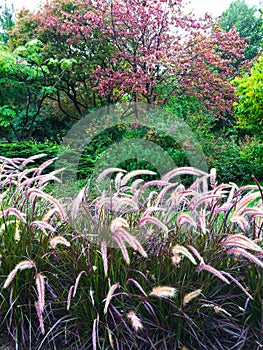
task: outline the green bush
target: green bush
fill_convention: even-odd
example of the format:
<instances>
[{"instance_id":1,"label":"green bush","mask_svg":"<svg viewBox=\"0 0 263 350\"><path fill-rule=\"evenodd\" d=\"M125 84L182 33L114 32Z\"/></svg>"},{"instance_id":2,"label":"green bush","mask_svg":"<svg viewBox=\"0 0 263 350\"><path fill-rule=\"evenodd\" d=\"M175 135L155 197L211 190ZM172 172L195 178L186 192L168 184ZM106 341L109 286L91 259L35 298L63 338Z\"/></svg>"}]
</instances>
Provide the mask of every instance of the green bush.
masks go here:
<instances>
[{"instance_id":1,"label":"green bush","mask_svg":"<svg viewBox=\"0 0 263 350\"><path fill-rule=\"evenodd\" d=\"M49 142L42 143L38 143L30 141L23 141L25 142L9 143L0 143L0 155L9 158L28 158L37 154L45 153L47 157L36 160L34 166L42 164L44 158L46 160L56 157L60 146L58 144Z\"/></svg>"},{"instance_id":2,"label":"green bush","mask_svg":"<svg viewBox=\"0 0 263 350\"><path fill-rule=\"evenodd\" d=\"M163 158L163 152L167 151L167 157L170 158L174 165L180 167L190 165L185 150L180 147L172 138L160 132L155 132L145 127L126 129L122 127L108 129L96 137L82 149L70 150L70 153L75 152L80 154L80 158L77 171L77 178L82 182L90 178L97 166L99 170L114 165L129 171L140 169L146 169L158 172L158 168L168 172L166 159ZM253 174L259 181L263 181L262 165L263 163L263 143L255 139L245 138L240 142L235 134L231 134L221 135L217 137L213 134L200 118L196 117L195 121L199 126L196 135L205 155L208 167L217 169L219 181L224 182L233 181L239 183L251 183ZM21 143L0 143L0 154L9 158L14 158L18 157L27 158L33 155L42 153L46 154L45 160L56 157L61 149L59 144L48 142L41 143L29 142L23 142ZM147 142L151 142L161 149L161 153L156 152L154 160L148 147L144 147ZM48 168L49 171L54 170L54 164ZM138 139L142 141L133 143L133 139ZM36 165L41 165L40 161L36 160ZM64 164L68 169L69 163ZM64 166L63 161L60 166ZM120 163L117 159L121 159ZM110 149L109 153L106 152Z\"/></svg>"},{"instance_id":3,"label":"green bush","mask_svg":"<svg viewBox=\"0 0 263 350\"><path fill-rule=\"evenodd\" d=\"M209 168L215 167L218 172L218 177L221 182L230 182L228 181L236 182L240 184L245 184L253 182L252 175L256 177L259 181L263 181L262 165L263 163L263 144L259 141L247 139L239 143L236 137L220 137L217 139L206 139L205 152Z\"/></svg>"}]
</instances>

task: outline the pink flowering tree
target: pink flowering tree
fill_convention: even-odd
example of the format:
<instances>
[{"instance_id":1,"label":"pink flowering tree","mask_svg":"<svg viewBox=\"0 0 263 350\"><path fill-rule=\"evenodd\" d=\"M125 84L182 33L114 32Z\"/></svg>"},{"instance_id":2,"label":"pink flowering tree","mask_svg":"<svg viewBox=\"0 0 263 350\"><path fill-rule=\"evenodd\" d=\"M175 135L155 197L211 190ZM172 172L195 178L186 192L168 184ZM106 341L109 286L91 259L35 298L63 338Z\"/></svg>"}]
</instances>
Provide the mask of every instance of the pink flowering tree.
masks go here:
<instances>
[{"instance_id":1,"label":"pink flowering tree","mask_svg":"<svg viewBox=\"0 0 263 350\"><path fill-rule=\"evenodd\" d=\"M45 44L47 57L52 52L59 56L76 59L77 63L68 74L62 76L58 97L62 92L73 103L80 114L90 108L119 101L123 99L134 101L143 101L148 103L165 104L171 97L186 94L197 97L201 101L203 108L217 116L232 114L232 106L234 99L234 88L230 81L239 74L240 64L237 69L236 62L245 63L243 54L246 45L234 29L227 32L219 28L207 14L203 20L195 18L194 14L185 14L182 0L153 0L149 1L135 0L79 0L73 3L69 0L54 0L44 6L34 17L30 14L31 22L35 23L32 30L32 35L38 35ZM55 75L59 75L59 70Z\"/></svg>"}]
</instances>

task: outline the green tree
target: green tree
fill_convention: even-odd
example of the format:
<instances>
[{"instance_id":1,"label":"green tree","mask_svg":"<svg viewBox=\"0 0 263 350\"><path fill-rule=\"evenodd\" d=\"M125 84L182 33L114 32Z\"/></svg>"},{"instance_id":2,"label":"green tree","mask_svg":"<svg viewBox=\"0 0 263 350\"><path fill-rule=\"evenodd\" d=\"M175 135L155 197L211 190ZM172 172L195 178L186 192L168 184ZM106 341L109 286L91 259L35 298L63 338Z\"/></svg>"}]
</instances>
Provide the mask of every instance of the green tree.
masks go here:
<instances>
[{"instance_id":1,"label":"green tree","mask_svg":"<svg viewBox=\"0 0 263 350\"><path fill-rule=\"evenodd\" d=\"M49 85L50 80L49 78L50 72L49 67L54 61L65 71L73 64L71 60L64 59L60 62L53 59L48 61L44 60L43 51L43 44L39 39L34 39L21 46L17 47L15 50L11 50L5 45L1 43L0 50L0 134L10 142L14 139L18 140L31 139L37 131L35 127L39 117L45 119L44 114L40 115L46 107L46 101L56 93L56 84Z\"/></svg>"},{"instance_id":2,"label":"green tree","mask_svg":"<svg viewBox=\"0 0 263 350\"><path fill-rule=\"evenodd\" d=\"M7 5L7 4L6 0L4 6L2 5L0 5L0 41L7 43L8 39L9 39L9 35L8 31L10 31L13 27L15 25L14 18L14 7L12 3L11 7L10 9Z\"/></svg>"},{"instance_id":3,"label":"green tree","mask_svg":"<svg viewBox=\"0 0 263 350\"><path fill-rule=\"evenodd\" d=\"M221 17L219 23L222 28L227 31L234 27L243 38L248 38L248 47L245 51L245 55L246 59L250 60L257 56L262 46L263 28L263 20L262 11L258 9L254 6L250 7L246 4L245 0L236 0L230 4L230 6L227 10L223 12Z\"/></svg>"},{"instance_id":4,"label":"green tree","mask_svg":"<svg viewBox=\"0 0 263 350\"><path fill-rule=\"evenodd\" d=\"M236 78L232 83L237 86L236 93L238 98L238 102L234 104L235 108L235 112L237 119L239 127L243 129L248 130L257 134L262 135L263 123L263 56L260 56L258 60L254 62L253 66L251 70L250 74L246 74L240 78Z\"/></svg>"}]
</instances>

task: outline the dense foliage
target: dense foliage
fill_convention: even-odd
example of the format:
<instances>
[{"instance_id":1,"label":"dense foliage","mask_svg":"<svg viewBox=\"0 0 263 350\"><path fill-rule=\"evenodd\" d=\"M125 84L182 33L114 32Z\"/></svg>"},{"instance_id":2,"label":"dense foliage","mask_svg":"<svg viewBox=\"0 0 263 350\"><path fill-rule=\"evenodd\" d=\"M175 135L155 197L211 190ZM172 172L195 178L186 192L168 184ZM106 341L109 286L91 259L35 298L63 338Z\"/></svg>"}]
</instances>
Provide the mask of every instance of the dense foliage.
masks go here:
<instances>
[{"instance_id":1,"label":"dense foliage","mask_svg":"<svg viewBox=\"0 0 263 350\"><path fill-rule=\"evenodd\" d=\"M6 0L4 5L0 5L0 42L4 42L5 43L8 41L9 37L8 31L10 31L13 27L15 23L14 20L14 6L12 5L10 9L8 6Z\"/></svg>"},{"instance_id":2,"label":"dense foliage","mask_svg":"<svg viewBox=\"0 0 263 350\"><path fill-rule=\"evenodd\" d=\"M25 12L20 13L12 37L12 45L15 47L33 38L38 38L44 45L43 55L45 60L52 63L52 72L49 76L51 86L55 86L55 92L52 96L62 111L72 118L79 118L95 108L122 100L143 101L150 103L166 103L171 97L186 94L195 96L202 101L202 108L211 112L220 117L232 112L233 88L229 80L238 74L239 69L242 65L245 44L234 29L226 32L213 22L208 16L202 21L196 19L193 14L185 14L182 1L174 0L144 2L139 0L116 0L109 3L102 1L79 1L75 4L68 0L58 1L54 0L48 3L36 14ZM63 59L74 59L74 63L66 73L58 63ZM231 63L239 62L238 67Z\"/></svg>"},{"instance_id":3,"label":"dense foliage","mask_svg":"<svg viewBox=\"0 0 263 350\"><path fill-rule=\"evenodd\" d=\"M49 86L48 77L50 74L50 62L45 62L42 54L43 50L43 45L41 41L34 39L21 46L10 52L6 45L0 45L0 74L1 78L0 83L0 134L10 142L15 139L18 141L35 138L41 140L47 135L51 138L63 133L63 129L70 126L69 122L59 114L54 117L51 113L51 109L52 105L45 103L54 89L52 86ZM65 62L63 61L58 63L66 70L69 63L65 66Z\"/></svg>"},{"instance_id":4,"label":"dense foliage","mask_svg":"<svg viewBox=\"0 0 263 350\"><path fill-rule=\"evenodd\" d=\"M241 77L235 79L233 84L237 85L236 93L238 97L238 103L235 103L235 109L239 127L252 131L254 133L258 134L260 138L262 138L263 118L263 56L261 56L254 63L250 73L246 74Z\"/></svg>"},{"instance_id":5,"label":"dense foliage","mask_svg":"<svg viewBox=\"0 0 263 350\"><path fill-rule=\"evenodd\" d=\"M228 31L235 26L235 28L242 38L248 38L248 42L249 46L245 51L245 57L250 60L257 56L260 51L262 47L263 41L263 20L262 11L254 6L250 7L246 4L245 0L237 0L232 2L227 10L223 12L221 17L219 21L220 25L224 30Z\"/></svg>"}]
</instances>

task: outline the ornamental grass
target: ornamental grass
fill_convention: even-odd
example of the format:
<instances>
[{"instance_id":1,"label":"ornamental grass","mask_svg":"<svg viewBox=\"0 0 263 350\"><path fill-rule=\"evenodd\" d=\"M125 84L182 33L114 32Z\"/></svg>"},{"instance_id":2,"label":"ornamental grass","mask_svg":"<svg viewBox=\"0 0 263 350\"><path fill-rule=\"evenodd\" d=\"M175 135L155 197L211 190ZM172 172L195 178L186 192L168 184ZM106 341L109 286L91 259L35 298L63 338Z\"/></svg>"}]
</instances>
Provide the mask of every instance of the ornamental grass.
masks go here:
<instances>
[{"instance_id":1,"label":"ornamental grass","mask_svg":"<svg viewBox=\"0 0 263 350\"><path fill-rule=\"evenodd\" d=\"M262 189L258 183L241 187L233 183L217 184L215 168L209 174L189 167L175 169L159 179L152 180L153 172L139 170L128 173L124 169L114 168L106 169L99 176L95 186L84 186L75 197L57 197L54 188L60 184L59 171L47 173L46 169L53 160L46 161L39 167L34 167L34 161L44 155L40 155L26 159L1 157L0 177L0 257L0 342L14 349L92 349L132 349L165 350L180 349L207 350L230 349L258 349L263 345L262 322L263 216ZM189 186L189 175L193 179ZM152 179L147 181L148 174Z\"/></svg>"}]
</instances>

